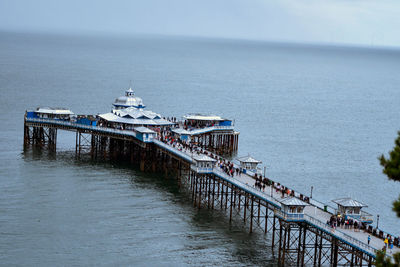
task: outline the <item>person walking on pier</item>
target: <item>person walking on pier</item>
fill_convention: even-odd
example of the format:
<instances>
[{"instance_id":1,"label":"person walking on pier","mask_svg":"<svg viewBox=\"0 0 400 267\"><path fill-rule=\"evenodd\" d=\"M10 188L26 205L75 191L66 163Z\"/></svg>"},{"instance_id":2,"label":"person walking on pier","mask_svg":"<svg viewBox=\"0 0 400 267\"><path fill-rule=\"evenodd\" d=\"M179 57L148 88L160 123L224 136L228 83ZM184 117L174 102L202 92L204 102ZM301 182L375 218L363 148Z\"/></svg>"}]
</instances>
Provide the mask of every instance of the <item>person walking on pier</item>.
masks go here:
<instances>
[{"instance_id":1,"label":"person walking on pier","mask_svg":"<svg viewBox=\"0 0 400 267\"><path fill-rule=\"evenodd\" d=\"M368 236L368 245L369 245L371 240L371 236L369 234Z\"/></svg>"}]
</instances>

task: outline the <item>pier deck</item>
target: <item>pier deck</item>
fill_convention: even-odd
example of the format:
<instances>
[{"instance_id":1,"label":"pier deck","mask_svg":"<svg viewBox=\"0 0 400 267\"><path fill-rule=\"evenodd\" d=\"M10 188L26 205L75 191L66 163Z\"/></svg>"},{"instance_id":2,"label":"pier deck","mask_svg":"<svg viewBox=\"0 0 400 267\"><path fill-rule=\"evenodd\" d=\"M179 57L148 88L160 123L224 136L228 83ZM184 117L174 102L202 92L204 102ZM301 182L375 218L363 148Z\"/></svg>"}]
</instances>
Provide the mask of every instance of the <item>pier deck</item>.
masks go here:
<instances>
[{"instance_id":1,"label":"pier deck","mask_svg":"<svg viewBox=\"0 0 400 267\"><path fill-rule=\"evenodd\" d=\"M133 157L139 157L141 169L144 170L145 164L150 164L152 169L156 169L156 160L161 160L165 170L167 173L166 165L177 166L179 180L182 175L182 171L189 171L186 182L192 191L192 198L194 198L195 206L202 207L201 199L205 197L209 207L211 201L214 208L214 201L220 201L221 208L230 204L230 214L232 218L232 208L238 208L239 214L243 214L244 220L250 216L250 233L254 219L260 221L264 215L265 232L272 231L272 246L279 246L279 261L282 265L289 254L296 255L291 261L297 261L297 266L304 265L307 256L310 264L314 260L314 266L320 266L328 263L333 266L344 265L371 266L377 250L384 246L383 240L371 234L371 241L368 246L367 240L369 233L352 229L337 228L333 229L327 222L336 210L330 207L324 212L324 204L310 198L309 205L304 208L304 215L297 217L289 217L281 210L283 198L282 193L275 190L274 185L266 186L264 190L254 187L255 180L251 175L244 173L234 173L233 177L228 175L216 164L205 170L198 171L195 158L201 156L223 157L202 148L203 153L197 152L164 142L155 138L146 137L135 131L109 128L95 125L84 125L80 123L55 119L29 118L25 117L25 131L24 144L42 144L44 128L49 129L48 143L56 143L56 129L73 131L77 133L77 147L80 146L80 135L84 133L92 136L92 152L94 147L105 145L99 151L105 155L104 148L109 149L109 154L114 156L119 153ZM387 255L391 256L394 252L400 252L400 247L394 247L393 251L387 250ZM345 258L345 264L338 263ZM299 198L299 193L295 192L295 197ZM299 236L293 239L294 232ZM316 234L310 238L310 232ZM31 130L28 128L32 128L32 136L29 136ZM273 219L273 225L271 229L271 219ZM37 137L40 141L33 141ZM265 212L260 210L265 207ZM269 222L270 228L266 227ZM235 164L235 168L240 167Z\"/></svg>"},{"instance_id":2,"label":"pier deck","mask_svg":"<svg viewBox=\"0 0 400 267\"><path fill-rule=\"evenodd\" d=\"M305 213L304 221L315 226L348 243L356 246L361 250L372 256L384 246L383 240L372 235L371 236L370 244L368 245L367 239L369 234L361 230L357 231L353 229L338 228L334 229L326 223L333 214L329 212L324 211L319 207L311 203L305 209L304 215ZM227 181L237 184L250 193L264 199L279 209L282 200L283 200L281 192L277 192L273 186L266 186L265 190L260 190L254 186L255 179L247 174L241 173L232 177L224 173L219 166L215 166L212 171L213 174L221 177ZM175 150L178 153L184 153L193 159L194 154L197 154L185 149L179 150L168 144L171 150ZM393 253L400 252L400 248L394 247L392 251L388 249L387 254L391 256ZM213 154L208 151L208 155Z\"/></svg>"}]
</instances>

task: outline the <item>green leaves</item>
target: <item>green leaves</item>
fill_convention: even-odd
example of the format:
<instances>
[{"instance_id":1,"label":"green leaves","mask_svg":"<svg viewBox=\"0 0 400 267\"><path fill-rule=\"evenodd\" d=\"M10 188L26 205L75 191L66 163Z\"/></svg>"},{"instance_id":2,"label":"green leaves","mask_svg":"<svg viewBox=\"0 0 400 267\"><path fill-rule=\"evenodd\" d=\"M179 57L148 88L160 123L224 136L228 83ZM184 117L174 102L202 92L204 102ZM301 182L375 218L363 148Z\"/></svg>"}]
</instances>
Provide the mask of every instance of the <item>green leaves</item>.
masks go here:
<instances>
[{"instance_id":1,"label":"green leaves","mask_svg":"<svg viewBox=\"0 0 400 267\"><path fill-rule=\"evenodd\" d=\"M397 217L400 217L400 195L399 198L395 201L393 203L393 211L396 212Z\"/></svg>"},{"instance_id":2,"label":"green leaves","mask_svg":"<svg viewBox=\"0 0 400 267\"><path fill-rule=\"evenodd\" d=\"M395 141L395 146L393 150L389 154L389 158L387 159L382 155L378 158L383 168L383 173L387 175L390 180L400 181L400 132L399 130L397 139ZM386 257L384 251L378 251L376 255L376 267L400 267L400 253L393 254L394 263L391 262L390 258ZM393 211L396 212L397 217L400 217L400 195L399 198L393 202Z\"/></svg>"},{"instance_id":3,"label":"green leaves","mask_svg":"<svg viewBox=\"0 0 400 267\"><path fill-rule=\"evenodd\" d=\"M400 132L399 130L397 139L395 141L395 146L393 150L389 152L389 157L388 159L383 156L385 155L381 155L380 159L379 157L380 163L383 167L383 173L387 175L390 180L399 181L400 181ZM399 199L393 202L393 211L396 212L397 217L400 217L400 197L399 195Z\"/></svg>"},{"instance_id":4,"label":"green leaves","mask_svg":"<svg viewBox=\"0 0 400 267\"><path fill-rule=\"evenodd\" d=\"M394 262L392 262L390 258L385 255L385 252L381 251L383 250L378 250L376 255L375 264L376 267L400 267L400 253L393 254L393 256Z\"/></svg>"},{"instance_id":5,"label":"green leaves","mask_svg":"<svg viewBox=\"0 0 400 267\"><path fill-rule=\"evenodd\" d=\"M398 133L398 137L395 141L395 146L393 150L389 152L389 157L387 160L382 154L380 158L379 157L380 163L383 167L383 173L387 175L389 179L397 181L400 181L400 130Z\"/></svg>"}]
</instances>

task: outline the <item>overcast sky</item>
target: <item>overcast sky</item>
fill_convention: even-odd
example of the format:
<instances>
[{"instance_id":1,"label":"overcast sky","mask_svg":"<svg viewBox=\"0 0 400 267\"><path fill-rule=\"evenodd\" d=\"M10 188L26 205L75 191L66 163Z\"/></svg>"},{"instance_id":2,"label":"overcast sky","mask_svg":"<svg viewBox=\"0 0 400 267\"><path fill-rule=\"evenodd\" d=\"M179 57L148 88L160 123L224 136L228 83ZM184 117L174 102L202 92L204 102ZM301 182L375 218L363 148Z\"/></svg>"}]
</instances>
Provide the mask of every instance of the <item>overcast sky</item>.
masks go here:
<instances>
[{"instance_id":1,"label":"overcast sky","mask_svg":"<svg viewBox=\"0 0 400 267\"><path fill-rule=\"evenodd\" d=\"M141 1L127 0L0 0L0 30L13 31L43 31L77 33L92 32L97 33L132 34L148 34L184 35L264 40L298 42L337 43L363 45L379 45L400 47L400 0L274 0L145 0Z\"/></svg>"}]
</instances>

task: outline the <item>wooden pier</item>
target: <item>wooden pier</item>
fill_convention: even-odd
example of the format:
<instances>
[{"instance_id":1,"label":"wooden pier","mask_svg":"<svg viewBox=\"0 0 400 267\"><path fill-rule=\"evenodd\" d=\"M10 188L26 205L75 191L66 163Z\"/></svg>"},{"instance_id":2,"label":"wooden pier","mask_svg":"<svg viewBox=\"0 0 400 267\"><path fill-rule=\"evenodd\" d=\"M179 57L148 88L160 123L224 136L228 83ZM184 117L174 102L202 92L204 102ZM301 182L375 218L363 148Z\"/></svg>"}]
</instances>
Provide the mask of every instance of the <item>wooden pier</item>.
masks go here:
<instances>
[{"instance_id":1,"label":"wooden pier","mask_svg":"<svg viewBox=\"0 0 400 267\"><path fill-rule=\"evenodd\" d=\"M231 222L234 216L241 217L249 232L259 232L269 236L268 240L281 266L373 266L376 252L383 246L383 241L377 236L371 235L371 243L367 245L368 227L357 231L338 227L334 229L326 223L334 211L328 210L313 200L311 201L304 196L292 190L291 197L302 205L302 213L292 215L283 209L287 196L276 189L275 183L271 182L262 190L255 187L253 173L236 173L229 175L218 165L222 158L217 152L236 153L238 145L238 133L233 131L225 132L222 127L220 133L214 130L202 129L203 134L195 134L196 150L183 147L178 143L165 140L159 135L137 129L128 130L111 128L106 126L92 125L54 118L36 118L25 115L24 128L24 148L27 149L31 146L41 147L56 151L57 137L58 131L63 130L75 132L75 151L77 157L89 155L92 159L128 162L144 171L162 173L167 176L175 177L182 188L186 190L191 197L194 207L201 209L216 209L225 211ZM397 246L393 252L400 251Z\"/></svg>"}]
</instances>

